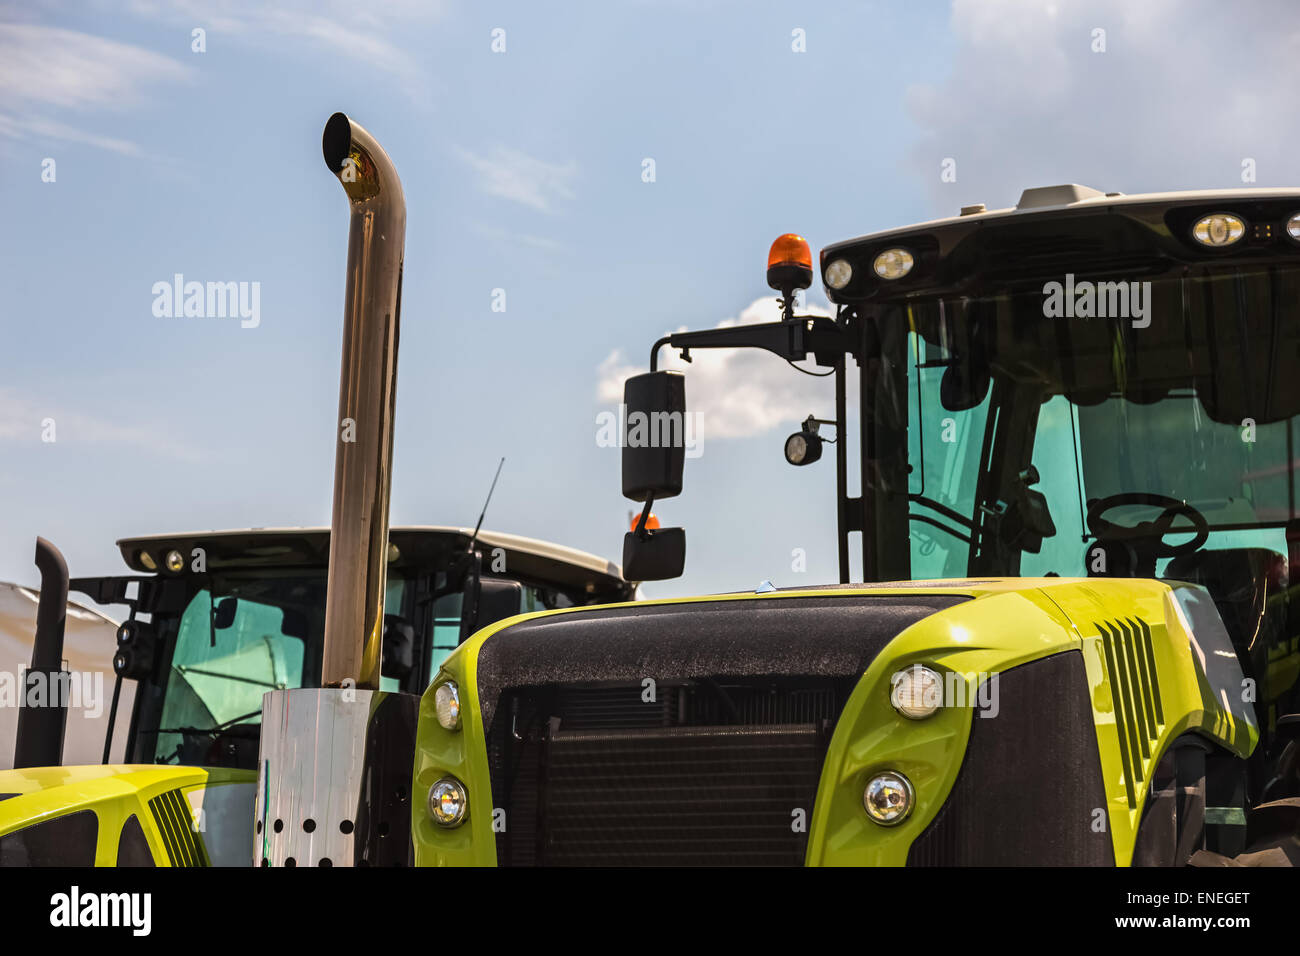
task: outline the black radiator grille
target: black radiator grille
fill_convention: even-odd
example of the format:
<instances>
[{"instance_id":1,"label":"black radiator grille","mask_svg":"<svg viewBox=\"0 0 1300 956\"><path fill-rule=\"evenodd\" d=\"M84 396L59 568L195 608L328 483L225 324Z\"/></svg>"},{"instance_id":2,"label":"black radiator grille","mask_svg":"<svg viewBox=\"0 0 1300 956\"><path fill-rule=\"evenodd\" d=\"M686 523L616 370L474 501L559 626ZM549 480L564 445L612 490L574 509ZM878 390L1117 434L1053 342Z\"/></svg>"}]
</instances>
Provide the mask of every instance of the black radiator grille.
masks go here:
<instances>
[{"instance_id":1,"label":"black radiator grille","mask_svg":"<svg viewBox=\"0 0 1300 956\"><path fill-rule=\"evenodd\" d=\"M643 687L631 684L525 688L501 696L489 744L495 809L505 810L505 830L497 833L498 861L504 865L801 865L826 743L855 680L770 679L742 681L686 681L655 687L653 701Z\"/></svg>"}]
</instances>

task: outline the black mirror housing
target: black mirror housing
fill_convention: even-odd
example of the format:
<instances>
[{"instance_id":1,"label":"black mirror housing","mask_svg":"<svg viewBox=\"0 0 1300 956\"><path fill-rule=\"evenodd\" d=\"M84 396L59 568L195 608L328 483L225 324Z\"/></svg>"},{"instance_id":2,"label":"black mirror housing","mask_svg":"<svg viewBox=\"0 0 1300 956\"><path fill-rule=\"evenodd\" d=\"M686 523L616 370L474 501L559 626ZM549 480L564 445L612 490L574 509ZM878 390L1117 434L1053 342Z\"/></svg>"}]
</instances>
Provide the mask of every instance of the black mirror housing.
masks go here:
<instances>
[{"instance_id":1,"label":"black mirror housing","mask_svg":"<svg viewBox=\"0 0 1300 956\"><path fill-rule=\"evenodd\" d=\"M622 494L633 501L673 497L681 493L685 451L686 405L683 373L670 371L655 371L631 377L625 382L624 397L625 414L622 455Z\"/></svg>"},{"instance_id":2,"label":"black mirror housing","mask_svg":"<svg viewBox=\"0 0 1300 956\"><path fill-rule=\"evenodd\" d=\"M415 631L413 626L399 615L385 614L382 642L381 676L402 680L410 674L414 667Z\"/></svg>"},{"instance_id":3,"label":"black mirror housing","mask_svg":"<svg viewBox=\"0 0 1300 956\"><path fill-rule=\"evenodd\" d=\"M519 614L522 603L522 585L514 580L483 577L479 583L480 590L474 629L478 630L491 624Z\"/></svg>"},{"instance_id":4,"label":"black mirror housing","mask_svg":"<svg viewBox=\"0 0 1300 956\"><path fill-rule=\"evenodd\" d=\"M622 571L625 579L632 582L673 579L681 575L684 569L686 544L684 528L664 528L644 531L642 536L630 531L624 538Z\"/></svg>"},{"instance_id":5,"label":"black mirror housing","mask_svg":"<svg viewBox=\"0 0 1300 956\"><path fill-rule=\"evenodd\" d=\"M217 602L213 616L213 627L218 630L223 630L231 627L235 619L238 607L238 598L228 595Z\"/></svg>"}]
</instances>

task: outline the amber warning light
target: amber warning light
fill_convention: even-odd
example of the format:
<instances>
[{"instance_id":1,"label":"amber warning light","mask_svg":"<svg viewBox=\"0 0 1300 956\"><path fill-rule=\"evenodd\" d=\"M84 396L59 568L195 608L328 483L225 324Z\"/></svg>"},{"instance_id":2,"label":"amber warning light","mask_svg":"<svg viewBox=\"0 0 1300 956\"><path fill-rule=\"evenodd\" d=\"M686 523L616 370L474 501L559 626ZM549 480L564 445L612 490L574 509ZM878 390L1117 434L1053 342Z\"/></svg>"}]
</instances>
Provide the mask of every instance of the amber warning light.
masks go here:
<instances>
[{"instance_id":1,"label":"amber warning light","mask_svg":"<svg viewBox=\"0 0 1300 956\"><path fill-rule=\"evenodd\" d=\"M789 233L778 237L773 243L770 249L767 266L767 281L770 287L788 296L793 290L809 288L812 282L812 257L809 244L805 238L797 234Z\"/></svg>"},{"instance_id":2,"label":"amber warning light","mask_svg":"<svg viewBox=\"0 0 1300 956\"><path fill-rule=\"evenodd\" d=\"M656 530L661 527L660 520L653 512L648 517L645 526L647 530ZM630 518L630 531L635 532L640 518L640 514L633 514Z\"/></svg>"}]
</instances>

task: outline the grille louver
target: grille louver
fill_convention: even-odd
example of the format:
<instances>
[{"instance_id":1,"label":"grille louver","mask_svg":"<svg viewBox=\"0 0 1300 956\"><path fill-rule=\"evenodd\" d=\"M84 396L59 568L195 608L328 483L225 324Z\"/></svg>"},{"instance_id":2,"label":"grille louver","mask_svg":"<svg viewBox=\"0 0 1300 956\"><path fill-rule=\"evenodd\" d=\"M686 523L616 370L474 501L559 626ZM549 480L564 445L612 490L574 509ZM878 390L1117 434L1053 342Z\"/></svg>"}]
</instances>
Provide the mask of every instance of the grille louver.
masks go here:
<instances>
[{"instance_id":1,"label":"grille louver","mask_svg":"<svg viewBox=\"0 0 1300 956\"><path fill-rule=\"evenodd\" d=\"M1135 809L1153 762L1153 746L1165 724L1155 664L1151 631L1147 623L1139 618L1098 623L1107 675L1114 703L1115 724L1121 756L1129 809Z\"/></svg>"},{"instance_id":2,"label":"grille louver","mask_svg":"<svg viewBox=\"0 0 1300 956\"><path fill-rule=\"evenodd\" d=\"M162 836L171 865L175 867L205 867L210 865L201 840L194 827L194 820L188 803L179 790L169 790L149 800L149 809Z\"/></svg>"}]
</instances>

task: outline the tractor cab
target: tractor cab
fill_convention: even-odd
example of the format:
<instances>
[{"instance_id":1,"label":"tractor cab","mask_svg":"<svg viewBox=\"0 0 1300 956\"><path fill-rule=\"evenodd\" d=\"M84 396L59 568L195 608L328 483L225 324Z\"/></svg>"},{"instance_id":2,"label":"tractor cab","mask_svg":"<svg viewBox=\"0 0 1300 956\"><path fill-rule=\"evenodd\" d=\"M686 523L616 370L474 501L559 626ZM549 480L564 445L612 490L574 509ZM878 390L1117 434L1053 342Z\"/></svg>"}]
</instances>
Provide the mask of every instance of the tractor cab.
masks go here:
<instances>
[{"instance_id":1,"label":"tractor cab","mask_svg":"<svg viewBox=\"0 0 1300 956\"><path fill-rule=\"evenodd\" d=\"M628 412L685 411L683 373L656 370L660 349L754 347L833 372L833 393L784 444L788 463L815 467L827 437L834 437L838 522L840 580L874 582L964 578L1156 578L1199 585L1208 593L1245 673L1239 693L1266 736L1294 737L1300 709L1300 527L1296 482L1300 415L1300 190L1240 190L1123 196L1074 185L1026 190L1015 209L966 208L960 216L831 244L821 252L820 271L835 317L794 315L795 294L813 281L812 255L798 235L776 241L767 273L783 307L773 322L670 335L654 345L650 373L628 380ZM639 447L624 451L624 492L640 502L670 496L681 488L681 456ZM636 529L626 537L624 564L644 577L679 572L685 557L682 529Z\"/></svg>"},{"instance_id":2,"label":"tractor cab","mask_svg":"<svg viewBox=\"0 0 1300 956\"><path fill-rule=\"evenodd\" d=\"M270 690L320 686L329 529L256 530L129 538L117 543L134 576L72 579L71 588L104 603L127 603L132 615L120 626L113 666L119 680L136 681L134 700L123 762L251 769L256 768L263 694ZM581 552L514 535L447 527L391 528L385 601L381 689L421 692L445 656L473 631L495 621L524 612L622 600L632 595L617 566Z\"/></svg>"}]
</instances>

